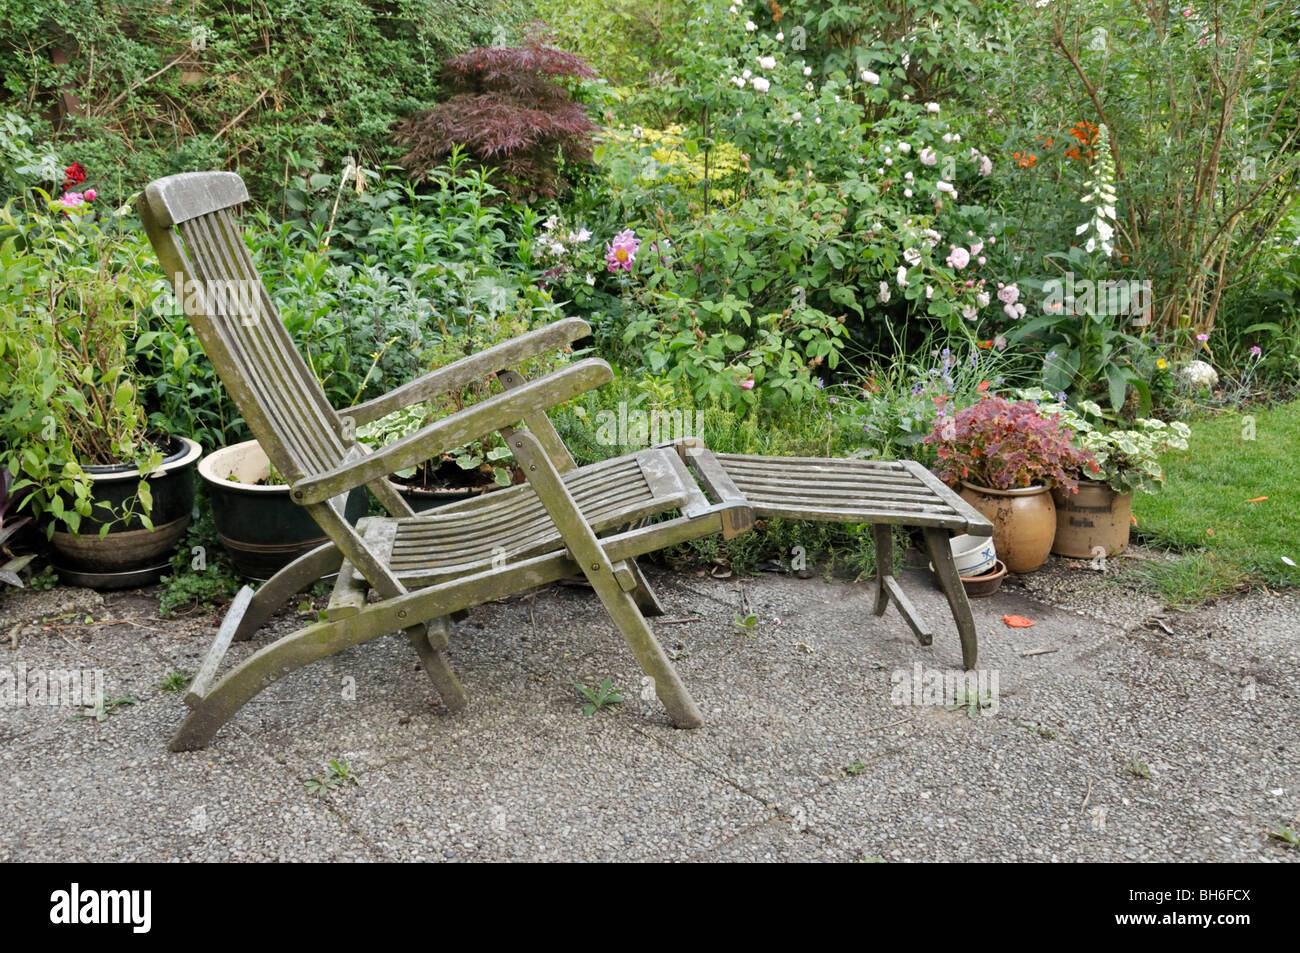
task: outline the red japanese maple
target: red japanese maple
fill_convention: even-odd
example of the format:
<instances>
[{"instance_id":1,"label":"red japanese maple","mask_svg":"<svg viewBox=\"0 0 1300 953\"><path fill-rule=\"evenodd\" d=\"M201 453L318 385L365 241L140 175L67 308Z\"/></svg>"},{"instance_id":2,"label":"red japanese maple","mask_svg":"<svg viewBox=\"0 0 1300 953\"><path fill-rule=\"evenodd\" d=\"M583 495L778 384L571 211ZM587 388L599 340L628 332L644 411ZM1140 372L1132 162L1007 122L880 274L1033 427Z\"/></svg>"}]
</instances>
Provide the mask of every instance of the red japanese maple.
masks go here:
<instances>
[{"instance_id":1,"label":"red japanese maple","mask_svg":"<svg viewBox=\"0 0 1300 953\"><path fill-rule=\"evenodd\" d=\"M453 58L443 67L442 80L449 97L434 108L403 121L396 129L396 142L409 150L400 160L415 180L423 180L458 144L482 164L497 169L496 182L513 197L553 196L565 187L559 162L578 163L591 160L594 125L583 105L572 100L568 80L595 78L595 72L579 57L532 39L520 47L477 47Z\"/></svg>"}]
</instances>

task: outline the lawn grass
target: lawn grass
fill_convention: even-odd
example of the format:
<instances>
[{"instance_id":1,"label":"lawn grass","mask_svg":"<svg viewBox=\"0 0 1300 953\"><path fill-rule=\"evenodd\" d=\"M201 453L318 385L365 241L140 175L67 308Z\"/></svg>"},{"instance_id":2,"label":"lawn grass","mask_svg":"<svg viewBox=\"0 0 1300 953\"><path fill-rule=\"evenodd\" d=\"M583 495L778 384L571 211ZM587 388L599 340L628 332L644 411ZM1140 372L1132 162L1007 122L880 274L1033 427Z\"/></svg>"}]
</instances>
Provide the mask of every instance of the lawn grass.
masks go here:
<instances>
[{"instance_id":1,"label":"lawn grass","mask_svg":"<svg viewBox=\"0 0 1300 953\"><path fill-rule=\"evenodd\" d=\"M1290 586L1300 585L1300 568L1286 564L1283 557L1300 562L1300 401L1246 414L1232 413L1193 422L1188 451L1163 457L1167 485L1156 496L1138 494L1133 502L1139 537L1186 554L1180 560L1143 566L1143 576L1172 605L1196 605L1245 583Z\"/></svg>"}]
</instances>

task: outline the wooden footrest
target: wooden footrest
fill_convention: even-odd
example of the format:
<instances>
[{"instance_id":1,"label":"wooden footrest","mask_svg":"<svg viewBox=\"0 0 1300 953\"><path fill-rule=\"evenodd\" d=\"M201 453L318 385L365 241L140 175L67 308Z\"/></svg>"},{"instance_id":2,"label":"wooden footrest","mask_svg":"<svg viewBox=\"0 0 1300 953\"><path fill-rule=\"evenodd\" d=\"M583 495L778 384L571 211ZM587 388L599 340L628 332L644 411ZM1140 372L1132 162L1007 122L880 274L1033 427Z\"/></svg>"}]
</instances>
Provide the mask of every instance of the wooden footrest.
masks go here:
<instances>
[{"instance_id":1,"label":"wooden footrest","mask_svg":"<svg viewBox=\"0 0 1300 953\"><path fill-rule=\"evenodd\" d=\"M851 459L752 456L732 454L713 455L739 492L750 502L758 516L837 522L864 522L923 527L935 527L978 536L991 536L993 527L986 518L921 465L913 461L879 461Z\"/></svg>"},{"instance_id":2,"label":"wooden footrest","mask_svg":"<svg viewBox=\"0 0 1300 953\"><path fill-rule=\"evenodd\" d=\"M893 572L892 526L920 529L959 632L965 668L973 670L978 660L977 638L969 603L955 567L948 540L951 533L992 536L992 523L921 465L913 461L897 461L714 454L698 445L684 449L695 470L718 494L747 500L756 516L871 525L876 554L876 616L882 615L893 602L922 646L932 644L932 632L903 591Z\"/></svg>"}]
</instances>

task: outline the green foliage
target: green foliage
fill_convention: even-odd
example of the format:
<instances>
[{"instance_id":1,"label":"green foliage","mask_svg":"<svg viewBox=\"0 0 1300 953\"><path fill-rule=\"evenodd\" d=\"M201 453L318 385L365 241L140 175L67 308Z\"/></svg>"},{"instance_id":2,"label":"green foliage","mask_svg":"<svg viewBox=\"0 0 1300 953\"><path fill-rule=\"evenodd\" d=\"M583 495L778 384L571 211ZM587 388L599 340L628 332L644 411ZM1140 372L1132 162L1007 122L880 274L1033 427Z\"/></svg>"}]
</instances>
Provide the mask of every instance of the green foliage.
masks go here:
<instances>
[{"instance_id":1,"label":"green foliage","mask_svg":"<svg viewBox=\"0 0 1300 953\"><path fill-rule=\"evenodd\" d=\"M314 776L308 779L304 783L308 793L314 796L321 796L329 792L348 785L360 785L359 779L350 765L345 759L330 759L327 764L326 771L320 776Z\"/></svg>"},{"instance_id":2,"label":"green foliage","mask_svg":"<svg viewBox=\"0 0 1300 953\"><path fill-rule=\"evenodd\" d=\"M1289 825L1281 825L1268 831L1268 839L1285 848L1294 849L1300 849L1300 835L1295 828Z\"/></svg>"},{"instance_id":3,"label":"green foliage","mask_svg":"<svg viewBox=\"0 0 1300 953\"><path fill-rule=\"evenodd\" d=\"M46 516L49 533L57 527L76 533L92 515L92 484L84 466L125 463L139 466L142 476L135 496L120 512L93 512L102 536L114 520L136 518L148 529L151 495L146 476L161 463L162 452L148 437L142 382L129 350L151 295L140 239L126 224L127 208L97 212L90 203L72 206L53 201L38 189L33 200L11 200L0 213L0 268L5 286L0 293L0 356L6 370L0 381L0 463L16 475L15 489L30 489L23 506L34 516Z\"/></svg>"},{"instance_id":4,"label":"green foliage","mask_svg":"<svg viewBox=\"0 0 1300 953\"><path fill-rule=\"evenodd\" d=\"M52 566L46 565L41 571L32 575L28 582L28 586L33 592L48 591L54 588L58 585L58 576Z\"/></svg>"},{"instance_id":5,"label":"green foliage","mask_svg":"<svg viewBox=\"0 0 1300 953\"><path fill-rule=\"evenodd\" d=\"M1050 289L1043 305L1044 315L1023 322L1005 335L1009 346L1025 346L1042 360L1041 378L1044 386L1053 391L1068 391L1084 399L1104 396L1116 413L1136 402L1137 413L1148 413L1152 404L1151 389L1140 370L1145 344L1132 330L1135 297L1129 282L1095 277L1106 272L1096 266L1097 257L1077 246L1064 253L1050 253L1045 258L1064 263L1060 270L1069 277L1070 287L1086 288L1086 302L1063 290L1061 280L1025 281L1026 286Z\"/></svg>"},{"instance_id":6,"label":"green foliage","mask_svg":"<svg viewBox=\"0 0 1300 953\"><path fill-rule=\"evenodd\" d=\"M1011 239L1026 278L1036 277L1044 252L1068 247L1079 224L1077 200L1102 159L1097 138L1076 136L1079 127L1107 130L1115 169L1115 254L1109 258L1110 277L1152 281L1153 326L1166 333L1181 329L1207 333L1221 318L1225 295L1237 288L1250 298L1254 271L1273 255L1270 239L1297 199L1293 181L1300 164L1300 130L1296 99L1300 54L1293 6L1268 0L1212 5L1130 5L1108 0L1054 0L1049 4L1007 4L992 21L990 42L964 56L970 111L979 131L1003 157L1019 154L1024 162L1000 162L994 180L1004 211L1023 225Z\"/></svg>"},{"instance_id":7,"label":"green foliage","mask_svg":"<svg viewBox=\"0 0 1300 953\"><path fill-rule=\"evenodd\" d=\"M183 541L171 559L171 571L162 577L159 588L159 615L164 618L171 618L178 612L196 608L211 610L227 602L239 589L243 583L220 544L210 508L205 499L200 498L196 507L198 515L187 528Z\"/></svg>"},{"instance_id":8,"label":"green foliage","mask_svg":"<svg viewBox=\"0 0 1300 953\"><path fill-rule=\"evenodd\" d=\"M890 361L868 358L854 367L855 377L827 388L835 422L846 448L855 455L884 460L911 459L931 466L937 461L933 446L924 442L941 412L950 415L977 402L981 394L1001 392L1016 375L1011 357L988 341L976 346L965 340L933 337L911 352L902 351Z\"/></svg>"},{"instance_id":9,"label":"green foliage","mask_svg":"<svg viewBox=\"0 0 1300 953\"><path fill-rule=\"evenodd\" d=\"M574 687L587 701L583 709L584 715L591 715L609 706L620 704L624 701L624 690L613 687L611 678L604 678L598 687L594 689L582 683L575 683Z\"/></svg>"},{"instance_id":10,"label":"green foliage","mask_svg":"<svg viewBox=\"0 0 1300 953\"><path fill-rule=\"evenodd\" d=\"M193 678L193 674L183 671L173 671L168 673L160 686L160 690L173 694L179 694L185 691L188 687Z\"/></svg>"},{"instance_id":11,"label":"green foliage","mask_svg":"<svg viewBox=\"0 0 1300 953\"><path fill-rule=\"evenodd\" d=\"M1046 390L1032 388L1019 391L1019 398L1034 401L1042 413L1057 415L1074 433L1076 445L1093 455L1099 470L1095 472L1083 472L1077 476L1106 483L1118 493L1153 493L1164 484L1164 476L1159 457L1173 451L1186 451L1191 431L1187 424L1177 421L1170 423L1153 419L1139 418L1128 428L1106 427L1100 406L1093 402L1081 401L1076 409L1059 402Z\"/></svg>"},{"instance_id":12,"label":"green foliage","mask_svg":"<svg viewBox=\"0 0 1300 953\"><path fill-rule=\"evenodd\" d=\"M40 130L65 151L76 142L75 159L101 172L96 185L117 200L152 178L178 171L239 166L257 200L269 201L304 162L349 153L369 163L396 157L388 136L394 120L434 101L438 90L437 63L526 17L524 0L405 0L400 4L366 0L268 0L255 4L225 4L210 0L183 0L169 5L113 3L108 0L0 0L0 103L30 112L33 103L60 103L58 127Z\"/></svg>"},{"instance_id":13,"label":"green foliage","mask_svg":"<svg viewBox=\"0 0 1300 953\"><path fill-rule=\"evenodd\" d=\"M656 0L533 0L533 7L538 17L547 24L561 47L572 50L587 60L600 75L625 92L658 88L679 58L679 40L697 4Z\"/></svg>"},{"instance_id":14,"label":"green foliage","mask_svg":"<svg viewBox=\"0 0 1300 953\"><path fill-rule=\"evenodd\" d=\"M33 130L24 118L17 113L6 111L0 117L0 203L22 195L32 187L56 183L61 179L63 172L58 156L48 145L39 148L31 144Z\"/></svg>"}]
</instances>

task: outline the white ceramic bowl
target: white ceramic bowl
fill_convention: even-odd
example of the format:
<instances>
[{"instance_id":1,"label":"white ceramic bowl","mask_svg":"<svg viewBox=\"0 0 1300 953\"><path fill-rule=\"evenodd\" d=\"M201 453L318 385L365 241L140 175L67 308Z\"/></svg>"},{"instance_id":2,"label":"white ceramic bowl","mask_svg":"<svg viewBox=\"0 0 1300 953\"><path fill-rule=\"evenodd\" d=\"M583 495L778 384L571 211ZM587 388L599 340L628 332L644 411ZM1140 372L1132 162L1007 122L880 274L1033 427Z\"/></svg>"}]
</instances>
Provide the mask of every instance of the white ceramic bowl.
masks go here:
<instances>
[{"instance_id":1,"label":"white ceramic bowl","mask_svg":"<svg viewBox=\"0 0 1300 953\"><path fill-rule=\"evenodd\" d=\"M992 537L980 537L963 534L951 538L950 543L955 563L960 576L974 576L982 574L994 568L997 561L997 557Z\"/></svg>"}]
</instances>

